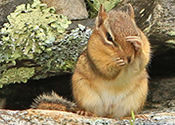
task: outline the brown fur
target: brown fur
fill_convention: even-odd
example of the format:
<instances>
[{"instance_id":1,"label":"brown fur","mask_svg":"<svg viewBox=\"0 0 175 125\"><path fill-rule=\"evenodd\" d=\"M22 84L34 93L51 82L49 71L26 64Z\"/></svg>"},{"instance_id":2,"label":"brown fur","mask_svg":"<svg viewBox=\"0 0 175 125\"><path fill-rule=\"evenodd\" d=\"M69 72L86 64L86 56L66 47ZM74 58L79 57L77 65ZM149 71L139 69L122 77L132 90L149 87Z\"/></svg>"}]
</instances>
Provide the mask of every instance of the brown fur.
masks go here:
<instances>
[{"instance_id":1,"label":"brown fur","mask_svg":"<svg viewBox=\"0 0 175 125\"><path fill-rule=\"evenodd\" d=\"M76 104L65 99L58 95L54 92L51 93L47 94L45 94L45 93L39 96L35 99L34 100L34 101L31 106L31 108L38 109L56 110L65 111L75 112L78 111L77 105Z\"/></svg>"},{"instance_id":2,"label":"brown fur","mask_svg":"<svg viewBox=\"0 0 175 125\"><path fill-rule=\"evenodd\" d=\"M67 109L65 105L60 104L46 103L42 102L44 103L40 103L37 108L38 109L46 109L53 110L66 111Z\"/></svg>"},{"instance_id":3,"label":"brown fur","mask_svg":"<svg viewBox=\"0 0 175 125\"><path fill-rule=\"evenodd\" d=\"M129 5L128 12L117 11L113 10L106 14L102 6L100 11L96 20L96 25L92 34L89 40L87 50L79 57L72 79L73 94L76 101L79 107L87 111L97 114L97 116L103 116L116 118L125 116L130 115L131 111L138 112L143 106L146 99L148 87L148 76L145 68L150 58L150 46L148 41L146 37L140 29L136 25L134 19L134 12L131 6ZM137 36L141 41L141 48L136 51L134 45L130 42L126 41L126 36ZM113 43L107 40L106 32L110 33L113 39ZM116 61L118 57L123 61L124 65L120 65Z\"/></svg>"},{"instance_id":4,"label":"brown fur","mask_svg":"<svg viewBox=\"0 0 175 125\"><path fill-rule=\"evenodd\" d=\"M101 6L99 13L96 19L94 30L88 42L87 48L84 51L80 56L77 62L75 70L72 79L72 86L74 98L77 105L74 103L66 100L59 96L53 92L50 94L44 94L37 97L31 107L33 108L50 109L54 109L63 111L80 112L77 114L96 114L97 116L101 116L115 118L129 116L132 110L136 113L141 110L145 102L147 96L148 86L148 75L146 71L146 67L149 61L150 57L150 45L146 37L143 33L136 25L134 19L134 13L133 9L131 5L127 5L128 9L126 12L113 10L107 13L105 11L103 7Z\"/></svg>"}]
</instances>

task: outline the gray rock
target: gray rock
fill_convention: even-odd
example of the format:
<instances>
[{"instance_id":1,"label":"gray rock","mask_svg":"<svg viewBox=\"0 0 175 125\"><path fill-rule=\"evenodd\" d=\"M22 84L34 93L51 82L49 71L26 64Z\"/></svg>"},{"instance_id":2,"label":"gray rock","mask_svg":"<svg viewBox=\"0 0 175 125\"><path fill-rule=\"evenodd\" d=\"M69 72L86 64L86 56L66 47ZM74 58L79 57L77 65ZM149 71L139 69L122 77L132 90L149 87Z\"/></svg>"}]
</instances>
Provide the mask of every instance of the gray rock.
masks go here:
<instances>
[{"instance_id":1,"label":"gray rock","mask_svg":"<svg viewBox=\"0 0 175 125\"><path fill-rule=\"evenodd\" d=\"M147 114L137 115L135 120L131 120L133 119L130 117L122 118L122 120L112 119L105 118L99 117L87 117L75 114L76 113L67 112L52 110L51 111L47 110L34 110L30 109L32 110L24 110L20 111L18 110L14 111L10 110L0 110L1 115L0 120L0 124L26 125L34 125L32 124L39 125L41 124L44 125L48 124L53 125L61 125L65 124L74 125L81 125L79 124L88 125L129 125L132 123L131 122L136 125L160 125L164 124L173 125L175 122L175 114L174 112L168 113L153 113Z\"/></svg>"},{"instance_id":2,"label":"gray rock","mask_svg":"<svg viewBox=\"0 0 175 125\"><path fill-rule=\"evenodd\" d=\"M2 23L7 22L7 16L12 12L15 10L16 6L24 3L27 3L31 0L0 0L0 24L1 25L4 24ZM0 26L0 29L2 27Z\"/></svg>"},{"instance_id":3,"label":"gray rock","mask_svg":"<svg viewBox=\"0 0 175 125\"><path fill-rule=\"evenodd\" d=\"M86 9L86 4L85 6L84 0L40 0L45 3L49 6L52 6L56 8L56 13L66 15L64 16L69 16L67 17L71 20L83 19L88 18L88 13Z\"/></svg>"},{"instance_id":4,"label":"gray rock","mask_svg":"<svg viewBox=\"0 0 175 125\"><path fill-rule=\"evenodd\" d=\"M167 107L168 107L172 106L173 108L173 104L175 107L175 102L173 101L169 101L171 100L175 100L175 93L174 95L175 89L174 90L175 86L175 77L171 77L173 78L158 78L151 81L150 90L151 91L149 95L149 97L152 102L165 104L166 102Z\"/></svg>"},{"instance_id":5,"label":"gray rock","mask_svg":"<svg viewBox=\"0 0 175 125\"><path fill-rule=\"evenodd\" d=\"M49 5L47 6L52 6L56 8L56 13L61 14L68 16L69 19L74 20L80 19L84 19L88 18L88 13L86 9L86 4L85 6L84 0L40 0L47 4ZM21 4L28 3L30 2L30 4L32 0L0 0L0 28L3 23L7 22L7 17L10 13L14 11L16 7L17 6Z\"/></svg>"},{"instance_id":6,"label":"gray rock","mask_svg":"<svg viewBox=\"0 0 175 125\"><path fill-rule=\"evenodd\" d=\"M131 3L133 6L135 12L137 25L145 32L148 37L152 45L153 51L159 54L162 53L166 52L169 48L175 46L175 27L174 23L175 19L175 7L174 0L144 0L146 1L140 0L133 0L131 1L127 0L123 0L122 3L117 6L118 7L119 7L127 3Z\"/></svg>"}]
</instances>

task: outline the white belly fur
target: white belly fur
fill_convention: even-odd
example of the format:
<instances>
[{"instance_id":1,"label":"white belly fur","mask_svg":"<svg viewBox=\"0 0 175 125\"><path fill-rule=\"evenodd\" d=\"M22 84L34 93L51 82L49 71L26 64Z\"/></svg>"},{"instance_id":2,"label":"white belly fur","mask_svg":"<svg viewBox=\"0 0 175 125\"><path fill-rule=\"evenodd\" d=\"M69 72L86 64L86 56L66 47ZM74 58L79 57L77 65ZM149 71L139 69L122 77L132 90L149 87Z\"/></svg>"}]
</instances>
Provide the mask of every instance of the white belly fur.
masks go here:
<instances>
[{"instance_id":1,"label":"white belly fur","mask_svg":"<svg viewBox=\"0 0 175 125\"><path fill-rule=\"evenodd\" d=\"M132 109L133 111L137 111L140 106L141 105L139 101L142 100L139 98L143 98L146 97L147 89L143 94L143 91L147 85L145 85L138 87L135 91L136 84L133 82L139 82L134 80L138 78L132 79L128 78L125 71L124 75L125 73L125 78L119 77L123 80L118 79L111 81L106 81L102 80L100 81L102 82L97 84L98 91L88 90L92 92L92 95L89 94L86 99L88 101L84 101L87 103L84 103L87 111L93 112L99 116L110 116L114 118L121 117L131 113ZM130 76L134 75L132 73L132 75L128 74ZM99 78L97 81L100 82ZM121 81L122 83L118 82Z\"/></svg>"}]
</instances>

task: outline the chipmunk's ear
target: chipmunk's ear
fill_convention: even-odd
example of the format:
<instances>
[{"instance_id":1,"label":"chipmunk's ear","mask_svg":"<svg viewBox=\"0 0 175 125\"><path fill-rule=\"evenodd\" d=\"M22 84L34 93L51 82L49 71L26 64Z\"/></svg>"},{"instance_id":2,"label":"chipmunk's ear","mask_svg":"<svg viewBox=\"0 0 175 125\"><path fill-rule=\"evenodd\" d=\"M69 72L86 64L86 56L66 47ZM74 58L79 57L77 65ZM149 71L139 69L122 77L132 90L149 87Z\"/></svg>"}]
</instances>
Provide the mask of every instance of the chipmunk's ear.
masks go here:
<instances>
[{"instance_id":1,"label":"chipmunk's ear","mask_svg":"<svg viewBox=\"0 0 175 125\"><path fill-rule=\"evenodd\" d=\"M134 10L131 4L127 4L126 7L127 7L127 11L128 15L134 19L135 17Z\"/></svg>"},{"instance_id":2,"label":"chipmunk's ear","mask_svg":"<svg viewBox=\"0 0 175 125\"><path fill-rule=\"evenodd\" d=\"M95 24L97 30L101 25L102 25L104 21L107 17L107 14L102 4L101 3L100 9L98 13L98 16L96 17L96 21Z\"/></svg>"}]
</instances>

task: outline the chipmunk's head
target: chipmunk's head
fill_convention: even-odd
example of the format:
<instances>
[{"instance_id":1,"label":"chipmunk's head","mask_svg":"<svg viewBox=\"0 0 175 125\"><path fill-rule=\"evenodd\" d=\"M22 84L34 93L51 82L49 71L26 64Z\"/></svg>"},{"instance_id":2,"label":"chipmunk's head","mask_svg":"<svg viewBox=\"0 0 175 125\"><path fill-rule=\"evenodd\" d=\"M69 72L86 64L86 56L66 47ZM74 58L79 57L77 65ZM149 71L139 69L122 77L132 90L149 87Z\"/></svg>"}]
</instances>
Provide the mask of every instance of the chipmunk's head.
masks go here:
<instances>
[{"instance_id":1,"label":"chipmunk's head","mask_svg":"<svg viewBox=\"0 0 175 125\"><path fill-rule=\"evenodd\" d=\"M92 34L90 39L88 43L88 52L89 56L96 67L99 71L100 72L110 72L111 74L115 74L115 70L117 70L121 69L131 63L134 59L135 55L135 51L134 47L131 43L126 41L126 37L129 36L137 36L139 35L139 31L135 23L134 18L134 11L131 5L129 4L128 3L126 11L111 10L111 11L107 13L101 5L98 15L96 19L94 31Z\"/></svg>"}]
</instances>

